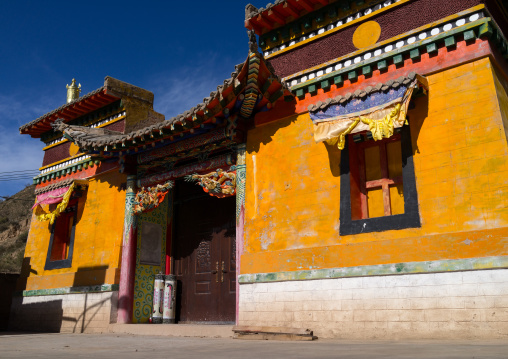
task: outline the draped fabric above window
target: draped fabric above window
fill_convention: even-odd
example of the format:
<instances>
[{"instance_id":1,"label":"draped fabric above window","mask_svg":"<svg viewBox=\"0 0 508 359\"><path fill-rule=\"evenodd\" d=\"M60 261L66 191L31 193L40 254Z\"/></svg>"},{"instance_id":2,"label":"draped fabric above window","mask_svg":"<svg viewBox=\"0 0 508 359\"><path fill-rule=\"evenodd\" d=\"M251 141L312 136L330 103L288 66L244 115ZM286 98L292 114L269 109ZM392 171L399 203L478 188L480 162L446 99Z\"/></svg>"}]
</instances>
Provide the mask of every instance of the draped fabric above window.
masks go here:
<instances>
[{"instance_id":1,"label":"draped fabric above window","mask_svg":"<svg viewBox=\"0 0 508 359\"><path fill-rule=\"evenodd\" d=\"M88 182L85 180L74 180L70 185L54 189L37 195L36 202L32 208L33 209L38 206L54 204L58 204L55 210L51 212L47 213L42 213L41 214L42 210L36 212L36 218L40 221L45 221L49 220L50 224L53 224L55 220L61 213L65 211L71 198L73 191L77 188L81 186L86 186Z\"/></svg>"},{"instance_id":2,"label":"draped fabric above window","mask_svg":"<svg viewBox=\"0 0 508 359\"><path fill-rule=\"evenodd\" d=\"M327 107L321 106L315 111L310 110L310 116L314 125L314 137L316 142L325 142L336 146L342 150L345 144L345 138L347 134L365 131L371 131L374 140L380 140L384 138L390 138L394 132L394 128L398 128L404 125L409 103L414 90L418 83L418 79L413 74L412 79L406 78L402 81L391 81L387 84L381 84L375 87L369 87L367 91L358 91L353 95L349 94L344 97L332 100L332 104Z\"/></svg>"}]
</instances>

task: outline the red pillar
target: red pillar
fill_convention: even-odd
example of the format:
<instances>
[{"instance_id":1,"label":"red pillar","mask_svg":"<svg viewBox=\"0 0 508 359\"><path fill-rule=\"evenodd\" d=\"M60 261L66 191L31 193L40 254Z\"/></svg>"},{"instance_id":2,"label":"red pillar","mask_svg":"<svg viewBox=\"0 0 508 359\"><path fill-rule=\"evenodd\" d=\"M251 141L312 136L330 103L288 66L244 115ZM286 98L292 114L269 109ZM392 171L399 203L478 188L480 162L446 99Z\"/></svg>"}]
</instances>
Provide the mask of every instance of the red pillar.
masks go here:
<instances>
[{"instance_id":1,"label":"red pillar","mask_svg":"<svg viewBox=\"0 0 508 359\"><path fill-rule=\"evenodd\" d=\"M131 323L133 315L134 285L137 237L136 236L136 218L133 212L133 208L135 196L136 176L130 174L127 178L127 184L125 206L125 212L122 251L118 305L118 311L117 322L121 324Z\"/></svg>"}]
</instances>

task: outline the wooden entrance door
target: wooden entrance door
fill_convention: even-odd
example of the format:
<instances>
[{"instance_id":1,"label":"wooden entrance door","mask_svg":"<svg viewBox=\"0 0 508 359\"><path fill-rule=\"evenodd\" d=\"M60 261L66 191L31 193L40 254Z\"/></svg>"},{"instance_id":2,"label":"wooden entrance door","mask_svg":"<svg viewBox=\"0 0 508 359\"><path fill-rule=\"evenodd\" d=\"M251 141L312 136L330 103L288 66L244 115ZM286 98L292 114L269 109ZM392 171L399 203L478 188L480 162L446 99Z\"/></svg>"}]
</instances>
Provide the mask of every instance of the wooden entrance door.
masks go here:
<instances>
[{"instance_id":1,"label":"wooden entrance door","mask_svg":"<svg viewBox=\"0 0 508 359\"><path fill-rule=\"evenodd\" d=\"M175 273L177 278L177 304L176 319L180 322L230 323L235 321L236 284L235 219L236 200L234 196L220 199L211 196L204 192L198 184L178 181L175 190L173 251L174 250Z\"/></svg>"}]
</instances>

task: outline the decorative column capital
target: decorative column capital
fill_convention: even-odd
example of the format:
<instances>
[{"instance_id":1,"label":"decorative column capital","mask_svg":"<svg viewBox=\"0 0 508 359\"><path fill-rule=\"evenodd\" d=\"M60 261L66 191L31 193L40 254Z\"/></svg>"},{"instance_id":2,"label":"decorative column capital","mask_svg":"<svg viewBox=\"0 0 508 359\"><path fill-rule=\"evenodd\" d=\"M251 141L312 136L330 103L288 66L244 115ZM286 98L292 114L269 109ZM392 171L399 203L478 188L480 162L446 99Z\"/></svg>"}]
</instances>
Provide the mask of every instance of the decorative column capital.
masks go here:
<instances>
[{"instance_id":1,"label":"decorative column capital","mask_svg":"<svg viewBox=\"0 0 508 359\"><path fill-rule=\"evenodd\" d=\"M135 195L136 191L136 175L129 175L127 176L126 191L126 195Z\"/></svg>"},{"instance_id":2,"label":"decorative column capital","mask_svg":"<svg viewBox=\"0 0 508 359\"><path fill-rule=\"evenodd\" d=\"M237 167L243 165L245 165L245 161L246 145L247 144L243 143L237 145L237 160L236 165Z\"/></svg>"},{"instance_id":3,"label":"decorative column capital","mask_svg":"<svg viewBox=\"0 0 508 359\"><path fill-rule=\"evenodd\" d=\"M238 222L238 220L241 212L245 205L245 194L246 172L246 144L239 144L237 147L237 152L236 175L236 217Z\"/></svg>"}]
</instances>

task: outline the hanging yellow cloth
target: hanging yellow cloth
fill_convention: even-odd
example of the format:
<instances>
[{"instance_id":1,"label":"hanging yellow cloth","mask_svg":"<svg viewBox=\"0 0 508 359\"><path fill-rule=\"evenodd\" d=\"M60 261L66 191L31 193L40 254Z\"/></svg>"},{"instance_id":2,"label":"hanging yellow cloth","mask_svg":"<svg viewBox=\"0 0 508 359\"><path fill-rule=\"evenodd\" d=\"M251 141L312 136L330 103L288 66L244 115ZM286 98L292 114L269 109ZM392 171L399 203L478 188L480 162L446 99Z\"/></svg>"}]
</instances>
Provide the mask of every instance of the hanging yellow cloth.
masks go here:
<instances>
[{"instance_id":1,"label":"hanging yellow cloth","mask_svg":"<svg viewBox=\"0 0 508 359\"><path fill-rule=\"evenodd\" d=\"M360 121L360 118L356 118L353 122L344 132L340 133L339 137L335 137L325 141L330 145L336 145L340 150L344 149L345 143L345 136L349 134L357 125Z\"/></svg>"},{"instance_id":2,"label":"hanging yellow cloth","mask_svg":"<svg viewBox=\"0 0 508 359\"><path fill-rule=\"evenodd\" d=\"M50 213L46 213L38 215L36 215L36 218L40 221L45 221L49 220L51 225L52 224L53 224L56 218L66 209L73 191L75 187L75 183L73 182L63 197L62 202L59 203L54 211Z\"/></svg>"},{"instance_id":3,"label":"hanging yellow cloth","mask_svg":"<svg viewBox=\"0 0 508 359\"><path fill-rule=\"evenodd\" d=\"M402 105L399 103L392 109L390 113L383 118L376 120L360 116L361 121L369 126L369 130L371 131L373 139L376 141L380 140L384 138L389 138L393 135L394 127L394 122L396 122L399 117L400 110ZM405 118L405 112L402 117Z\"/></svg>"},{"instance_id":4,"label":"hanging yellow cloth","mask_svg":"<svg viewBox=\"0 0 508 359\"><path fill-rule=\"evenodd\" d=\"M338 111L330 111L330 117L326 118L319 117L313 119L314 138L316 142L325 142L331 145L336 145L340 150L344 149L346 136L349 134L359 133L365 131L370 131L374 140L378 141L384 138L389 138L394 134L394 129L402 127L406 121L406 116L410 100L417 81L416 80L409 84L401 96L383 104L351 113L333 115Z\"/></svg>"}]
</instances>

